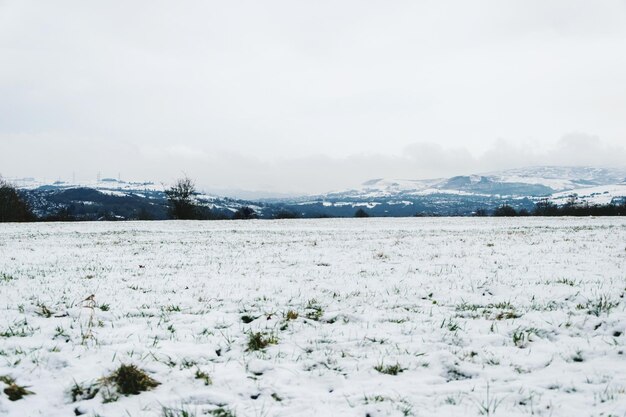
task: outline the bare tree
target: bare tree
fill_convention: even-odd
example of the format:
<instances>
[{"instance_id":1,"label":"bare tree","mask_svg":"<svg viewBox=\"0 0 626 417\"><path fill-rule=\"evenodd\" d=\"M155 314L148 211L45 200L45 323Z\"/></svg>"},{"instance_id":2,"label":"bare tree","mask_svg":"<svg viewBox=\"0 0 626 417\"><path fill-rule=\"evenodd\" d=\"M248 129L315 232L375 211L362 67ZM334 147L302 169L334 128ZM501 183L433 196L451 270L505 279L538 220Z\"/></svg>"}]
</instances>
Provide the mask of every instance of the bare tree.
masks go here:
<instances>
[{"instance_id":1,"label":"bare tree","mask_svg":"<svg viewBox=\"0 0 626 417\"><path fill-rule=\"evenodd\" d=\"M178 179L174 185L165 190L169 205L169 214L174 219L196 219L198 215L198 209L195 202L195 195L197 194L194 181L186 176L184 178Z\"/></svg>"}]
</instances>

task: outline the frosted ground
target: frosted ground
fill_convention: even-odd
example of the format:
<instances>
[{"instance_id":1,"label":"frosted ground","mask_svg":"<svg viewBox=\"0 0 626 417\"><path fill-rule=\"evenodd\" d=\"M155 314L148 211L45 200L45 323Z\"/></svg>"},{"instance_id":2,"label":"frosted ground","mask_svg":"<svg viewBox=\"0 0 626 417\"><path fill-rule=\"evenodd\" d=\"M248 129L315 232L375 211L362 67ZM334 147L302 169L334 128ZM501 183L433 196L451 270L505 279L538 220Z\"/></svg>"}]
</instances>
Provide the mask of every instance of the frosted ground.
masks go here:
<instances>
[{"instance_id":1,"label":"frosted ground","mask_svg":"<svg viewBox=\"0 0 626 417\"><path fill-rule=\"evenodd\" d=\"M410 218L399 219L112 223L0 225L0 415L13 416L223 416L462 416L485 415L518 416L626 416L626 221L622 219L539 219ZM110 377L123 364L136 366L161 384L137 395L122 395ZM30 394L11 402L6 391L23 386Z\"/></svg>"}]
</instances>

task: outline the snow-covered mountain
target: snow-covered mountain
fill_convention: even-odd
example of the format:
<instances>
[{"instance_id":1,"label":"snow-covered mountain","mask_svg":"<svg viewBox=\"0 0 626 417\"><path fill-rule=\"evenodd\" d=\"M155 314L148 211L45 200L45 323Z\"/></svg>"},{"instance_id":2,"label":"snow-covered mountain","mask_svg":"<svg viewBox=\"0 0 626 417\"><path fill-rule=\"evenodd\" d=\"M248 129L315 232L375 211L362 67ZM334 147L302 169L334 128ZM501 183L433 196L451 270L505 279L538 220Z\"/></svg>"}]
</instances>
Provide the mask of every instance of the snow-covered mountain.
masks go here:
<instances>
[{"instance_id":1,"label":"snow-covered mountain","mask_svg":"<svg viewBox=\"0 0 626 417\"><path fill-rule=\"evenodd\" d=\"M583 167L564 167L542 166L463 176L425 180L405 180L374 179L364 182L361 186L350 189L328 193L326 197L374 198L408 196L423 196L437 194L476 195L506 197L546 197L555 193L594 187L618 184L626 181L626 169Z\"/></svg>"},{"instance_id":2,"label":"snow-covered mountain","mask_svg":"<svg viewBox=\"0 0 626 417\"><path fill-rule=\"evenodd\" d=\"M367 209L372 215L407 215L419 213L449 215L461 215L470 214L477 209L490 210L504 203L531 210L537 201L548 198L559 204L565 204L572 193L578 193L578 201L593 204L620 202L626 195L626 168L569 167L541 166L479 174L422 180L400 179L373 179L353 188L331 192L323 195L304 197L297 200L301 207L318 206L325 214L334 211L345 215L358 208Z\"/></svg>"}]
</instances>

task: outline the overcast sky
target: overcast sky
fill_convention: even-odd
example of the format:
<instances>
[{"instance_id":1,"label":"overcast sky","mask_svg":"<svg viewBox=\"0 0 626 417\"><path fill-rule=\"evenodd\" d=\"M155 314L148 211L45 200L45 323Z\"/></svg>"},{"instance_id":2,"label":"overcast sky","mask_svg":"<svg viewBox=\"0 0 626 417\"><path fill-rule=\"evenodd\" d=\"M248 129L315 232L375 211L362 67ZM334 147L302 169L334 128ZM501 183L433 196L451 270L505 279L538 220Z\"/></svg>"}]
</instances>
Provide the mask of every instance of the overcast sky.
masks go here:
<instances>
[{"instance_id":1,"label":"overcast sky","mask_svg":"<svg viewBox=\"0 0 626 417\"><path fill-rule=\"evenodd\" d=\"M626 0L414 1L317 0L313 1L54 1L0 0L0 173L6 177L32 177L94 179L97 174L169 182L186 172L204 189L233 188L279 192L320 192L356 185L371 178L422 178L474 173L538 164L626 166Z\"/></svg>"}]
</instances>

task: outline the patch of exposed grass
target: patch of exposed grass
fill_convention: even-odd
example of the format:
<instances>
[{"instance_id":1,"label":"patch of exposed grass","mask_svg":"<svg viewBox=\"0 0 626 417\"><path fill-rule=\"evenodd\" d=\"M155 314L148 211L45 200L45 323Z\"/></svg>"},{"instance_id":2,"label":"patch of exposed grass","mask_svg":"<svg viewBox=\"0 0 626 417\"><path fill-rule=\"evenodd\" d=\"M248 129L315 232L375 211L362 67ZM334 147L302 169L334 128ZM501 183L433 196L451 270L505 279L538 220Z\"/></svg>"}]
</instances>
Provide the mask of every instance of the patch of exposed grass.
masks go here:
<instances>
[{"instance_id":1,"label":"patch of exposed grass","mask_svg":"<svg viewBox=\"0 0 626 417\"><path fill-rule=\"evenodd\" d=\"M184 408L177 408L163 407L162 410L162 417L195 417L196 413L190 411Z\"/></svg>"},{"instance_id":2,"label":"patch of exposed grass","mask_svg":"<svg viewBox=\"0 0 626 417\"><path fill-rule=\"evenodd\" d=\"M44 304L41 303L37 305L39 308L38 312L37 310L36 313L37 315L42 317L49 318L55 313Z\"/></svg>"},{"instance_id":3,"label":"patch of exposed grass","mask_svg":"<svg viewBox=\"0 0 626 417\"><path fill-rule=\"evenodd\" d=\"M215 417L236 417L236 415L230 410L221 407L218 408L213 410L209 412L209 414Z\"/></svg>"},{"instance_id":4,"label":"patch of exposed grass","mask_svg":"<svg viewBox=\"0 0 626 417\"><path fill-rule=\"evenodd\" d=\"M285 317L287 321L295 320L299 317L299 313L298 312L293 310L288 310L285 316Z\"/></svg>"},{"instance_id":5,"label":"patch of exposed grass","mask_svg":"<svg viewBox=\"0 0 626 417\"><path fill-rule=\"evenodd\" d=\"M278 344L278 339L274 335L268 334L264 334L260 332L250 333L248 343L248 351L255 351L263 349L272 344Z\"/></svg>"},{"instance_id":6,"label":"patch of exposed grass","mask_svg":"<svg viewBox=\"0 0 626 417\"><path fill-rule=\"evenodd\" d=\"M451 366L446 373L446 378L448 382L451 381L457 381L470 379L473 377L457 368L452 367Z\"/></svg>"},{"instance_id":7,"label":"patch of exposed grass","mask_svg":"<svg viewBox=\"0 0 626 417\"><path fill-rule=\"evenodd\" d=\"M7 282L11 281L15 279L14 277L8 274L4 273L0 273L0 282Z\"/></svg>"},{"instance_id":8,"label":"patch of exposed grass","mask_svg":"<svg viewBox=\"0 0 626 417\"><path fill-rule=\"evenodd\" d=\"M477 311L480 309L484 309L484 306L479 304L472 304L464 301L454 307L458 311Z\"/></svg>"},{"instance_id":9,"label":"patch of exposed grass","mask_svg":"<svg viewBox=\"0 0 626 417\"><path fill-rule=\"evenodd\" d=\"M35 329L28 324L27 320L24 320L16 322L11 326L1 332L0 333L0 337L6 337L4 338L15 337L28 337L33 335Z\"/></svg>"},{"instance_id":10,"label":"patch of exposed grass","mask_svg":"<svg viewBox=\"0 0 626 417\"><path fill-rule=\"evenodd\" d=\"M195 374L195 378L198 379L203 380L205 385L208 386L212 384L212 380L209 374L200 370L201 369L197 369Z\"/></svg>"},{"instance_id":11,"label":"patch of exposed grass","mask_svg":"<svg viewBox=\"0 0 626 417\"><path fill-rule=\"evenodd\" d=\"M488 303L487 308L491 308L503 310L514 310L514 307L509 300L504 302L501 302L489 304Z\"/></svg>"},{"instance_id":12,"label":"patch of exposed grass","mask_svg":"<svg viewBox=\"0 0 626 417\"><path fill-rule=\"evenodd\" d=\"M316 299L309 300L305 309L305 317L310 320L319 321L323 315L324 311L322 306L321 306Z\"/></svg>"},{"instance_id":13,"label":"patch of exposed grass","mask_svg":"<svg viewBox=\"0 0 626 417\"><path fill-rule=\"evenodd\" d=\"M397 363L393 365L387 365L385 366L384 364L380 363L373 368L380 373L386 374L389 375L397 375L405 370L399 363Z\"/></svg>"},{"instance_id":14,"label":"patch of exposed grass","mask_svg":"<svg viewBox=\"0 0 626 417\"><path fill-rule=\"evenodd\" d=\"M520 318L522 316L521 315L514 311L502 311L498 313L497 313L495 317L496 320L504 320Z\"/></svg>"},{"instance_id":15,"label":"patch of exposed grass","mask_svg":"<svg viewBox=\"0 0 626 417\"><path fill-rule=\"evenodd\" d=\"M104 382L115 386L118 393L125 395L136 395L141 392L149 390L158 386L160 383L152 378L144 371L133 365L123 364L109 376L104 378Z\"/></svg>"},{"instance_id":16,"label":"patch of exposed grass","mask_svg":"<svg viewBox=\"0 0 626 417\"><path fill-rule=\"evenodd\" d=\"M455 332L460 329L460 327L458 323L450 319L444 319L440 327L441 328L447 327L448 330L452 332Z\"/></svg>"},{"instance_id":17,"label":"patch of exposed grass","mask_svg":"<svg viewBox=\"0 0 626 417\"><path fill-rule=\"evenodd\" d=\"M100 389L98 384L85 384L74 382L74 384L70 390L70 395L73 402L92 399L96 396Z\"/></svg>"},{"instance_id":18,"label":"patch of exposed grass","mask_svg":"<svg viewBox=\"0 0 626 417\"><path fill-rule=\"evenodd\" d=\"M54 333L53 339L60 338L65 339L66 341L70 340L70 336L67 333L64 328L60 326L56 326L55 331L55 335Z\"/></svg>"},{"instance_id":19,"label":"patch of exposed grass","mask_svg":"<svg viewBox=\"0 0 626 417\"><path fill-rule=\"evenodd\" d=\"M197 365L197 362L194 360L186 358L183 358L180 363L180 368L183 369L188 369L193 367Z\"/></svg>"},{"instance_id":20,"label":"patch of exposed grass","mask_svg":"<svg viewBox=\"0 0 626 417\"><path fill-rule=\"evenodd\" d=\"M0 381L8 386L2 391L7 395L7 396L10 401L16 401L21 399L25 396L35 394L31 391L27 390L25 386L21 386L16 383L15 379L8 376L0 376Z\"/></svg>"},{"instance_id":21,"label":"patch of exposed grass","mask_svg":"<svg viewBox=\"0 0 626 417\"><path fill-rule=\"evenodd\" d=\"M369 396L365 395L364 398L364 404L368 404L384 402L390 399L386 397L381 395L375 395Z\"/></svg>"},{"instance_id":22,"label":"patch of exposed grass","mask_svg":"<svg viewBox=\"0 0 626 417\"><path fill-rule=\"evenodd\" d=\"M476 404L478 407L479 414L484 415L490 416L496 413L497 409L504 399L505 398L499 398L494 396L490 394L490 388L488 384L487 386L486 396L480 400L476 400Z\"/></svg>"},{"instance_id":23,"label":"patch of exposed grass","mask_svg":"<svg viewBox=\"0 0 626 417\"><path fill-rule=\"evenodd\" d=\"M521 317L521 314L516 311L514 307L509 301L504 302L493 303L486 305L472 304L465 302L461 303L455 306L456 311L460 313L459 316L462 317L478 318L483 316L492 320L502 320L513 319Z\"/></svg>"},{"instance_id":24,"label":"patch of exposed grass","mask_svg":"<svg viewBox=\"0 0 626 417\"><path fill-rule=\"evenodd\" d=\"M545 331L536 328L532 328L522 329L519 328L512 333L512 338L514 345L520 348L525 348L532 339L536 336L538 337L545 336Z\"/></svg>"},{"instance_id":25,"label":"patch of exposed grass","mask_svg":"<svg viewBox=\"0 0 626 417\"><path fill-rule=\"evenodd\" d=\"M619 305L619 303L611 300L606 296L601 296L595 300L590 300L584 305L580 304L576 307L580 310L586 309L588 314L598 317L604 313L607 315L611 312L611 310Z\"/></svg>"}]
</instances>

